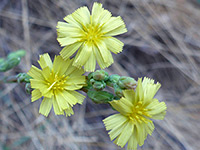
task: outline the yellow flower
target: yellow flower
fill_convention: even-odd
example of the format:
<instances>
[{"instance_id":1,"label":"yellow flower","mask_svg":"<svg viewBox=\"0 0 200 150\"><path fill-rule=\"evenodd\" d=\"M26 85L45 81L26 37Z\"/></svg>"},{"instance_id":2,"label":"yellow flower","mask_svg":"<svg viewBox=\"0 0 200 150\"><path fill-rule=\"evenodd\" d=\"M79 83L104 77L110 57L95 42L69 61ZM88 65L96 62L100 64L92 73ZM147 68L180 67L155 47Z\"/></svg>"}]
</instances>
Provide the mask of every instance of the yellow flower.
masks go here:
<instances>
[{"instance_id":1,"label":"yellow flower","mask_svg":"<svg viewBox=\"0 0 200 150\"><path fill-rule=\"evenodd\" d=\"M48 116L53 104L54 111L56 115L64 115L64 111L65 112L67 117L74 113L72 107L74 105L77 103L82 103L84 99L84 96L74 90L77 90L81 88L82 88L85 83L85 76L81 75L85 72L81 69L77 69L76 67L72 66L72 60L69 59L65 60L60 56L55 56L53 64L51 60L51 59L47 53L46 54L40 55L40 60L37 62L41 65L41 70L34 66L32 66L28 73L33 79L30 79L31 86L34 90L32 92L32 97L31 99L33 103L35 101L42 97L44 97L40 106L39 114L40 113L44 115L44 116Z\"/></svg>"},{"instance_id":2,"label":"yellow flower","mask_svg":"<svg viewBox=\"0 0 200 150\"><path fill-rule=\"evenodd\" d=\"M67 59L71 56L78 50L78 52L73 62L73 65L79 68L83 66L85 71L94 71L96 66L96 60L101 68L103 69L109 66L113 63L112 52L116 54L122 51L123 43L117 39L111 36L115 36L127 32L127 30L123 21L120 16L116 17L112 17L112 15L109 11L102 8L102 4L95 2L92 9L91 15L87 7L81 7L71 14L65 17L64 20L68 23L62 22L58 22L57 27L58 36L57 40L58 40L61 46L65 46L60 53L63 58Z\"/></svg>"},{"instance_id":3,"label":"yellow flower","mask_svg":"<svg viewBox=\"0 0 200 150\"><path fill-rule=\"evenodd\" d=\"M137 149L138 144L142 146L148 134L151 135L154 129L154 125L151 119L156 119L160 120L164 119L166 112L167 108L165 102L159 102L154 96L160 87L160 83L154 84L154 80L145 77L143 80L139 77L138 84L136 90L127 90L123 91L124 96L119 100L115 100L109 103L119 112L119 114L115 114L106 118L103 121L107 130L111 130L109 133L111 140L116 140L113 142L119 146L124 147L128 143L127 149Z\"/></svg>"}]
</instances>

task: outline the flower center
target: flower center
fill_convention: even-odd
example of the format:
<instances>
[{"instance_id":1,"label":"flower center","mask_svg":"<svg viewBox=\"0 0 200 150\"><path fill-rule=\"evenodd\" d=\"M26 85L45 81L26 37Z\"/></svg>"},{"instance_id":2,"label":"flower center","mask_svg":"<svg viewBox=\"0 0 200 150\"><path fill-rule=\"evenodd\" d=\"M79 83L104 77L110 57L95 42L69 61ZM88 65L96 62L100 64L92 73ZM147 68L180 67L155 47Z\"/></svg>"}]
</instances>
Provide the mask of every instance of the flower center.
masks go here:
<instances>
[{"instance_id":1,"label":"flower center","mask_svg":"<svg viewBox=\"0 0 200 150\"><path fill-rule=\"evenodd\" d=\"M145 109L144 106L143 106L141 101L140 101L136 103L131 114L129 114L130 121L131 119L132 121L141 123L143 122L147 123L151 121L151 120L148 118L152 116L150 114L149 116L148 109Z\"/></svg>"},{"instance_id":2,"label":"flower center","mask_svg":"<svg viewBox=\"0 0 200 150\"><path fill-rule=\"evenodd\" d=\"M64 90L65 83L67 78L69 77L64 75L60 76L56 75L58 74L54 74L53 72L49 74L51 75L50 76L47 82L48 87L49 86L48 90L54 90L52 91L59 90Z\"/></svg>"},{"instance_id":3,"label":"flower center","mask_svg":"<svg viewBox=\"0 0 200 150\"><path fill-rule=\"evenodd\" d=\"M100 25L93 25L92 23L90 24L89 24L87 28L84 28L84 32L82 38L82 40L88 43L89 44L93 44L97 42L101 39L103 34L101 32L101 27L98 26Z\"/></svg>"}]
</instances>

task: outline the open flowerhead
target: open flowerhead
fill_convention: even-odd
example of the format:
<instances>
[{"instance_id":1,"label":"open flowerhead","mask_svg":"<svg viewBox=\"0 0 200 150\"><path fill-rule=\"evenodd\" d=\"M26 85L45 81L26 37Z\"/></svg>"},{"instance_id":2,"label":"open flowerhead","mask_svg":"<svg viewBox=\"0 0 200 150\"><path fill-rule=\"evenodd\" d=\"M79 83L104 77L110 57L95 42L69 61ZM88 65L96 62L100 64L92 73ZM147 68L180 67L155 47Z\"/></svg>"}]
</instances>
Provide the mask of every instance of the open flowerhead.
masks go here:
<instances>
[{"instance_id":1,"label":"open flowerhead","mask_svg":"<svg viewBox=\"0 0 200 150\"><path fill-rule=\"evenodd\" d=\"M32 78L33 79L30 79L31 86L34 90L32 92L32 99L31 97L32 102L36 101L37 100L42 97L43 97L42 103L41 103L39 112L45 116L49 116L48 115L52 107L53 106L55 114L58 115L64 115L64 111L66 114L66 116L71 116L69 115L73 114L72 106L76 104L77 103L82 103L84 99L84 96L74 90L77 90L81 88L82 88L85 83L85 76L82 76L83 72L84 73L83 69L79 69L71 65L73 60L68 59L64 60L61 56L55 56L53 64L48 54L46 53L47 54L40 55L40 60L38 61L39 65L40 63L41 69L36 68L38 67L32 66L28 73Z\"/></svg>"},{"instance_id":2,"label":"open flowerhead","mask_svg":"<svg viewBox=\"0 0 200 150\"><path fill-rule=\"evenodd\" d=\"M124 147L128 142L127 149L137 149L137 145L142 146L148 134L151 135L154 129L154 125L151 119L163 120L165 116L167 108L165 102L160 102L154 97L161 85L158 83L154 84L154 80L145 77L143 80L139 77L138 84L136 90L127 90L123 91L124 96L119 100L115 100L109 103L120 113L110 116L103 120L104 124L105 124L106 130L111 130L109 133L110 138L119 146Z\"/></svg>"},{"instance_id":3,"label":"open flowerhead","mask_svg":"<svg viewBox=\"0 0 200 150\"><path fill-rule=\"evenodd\" d=\"M120 16L116 17L112 17L112 15L109 11L102 8L102 4L94 2L91 15L87 7L81 7L71 14L65 17L64 20L67 22L58 22L57 27L58 37L57 39L61 46L65 46L60 53L63 58L67 59L71 56L77 51L78 51L73 62L73 65L79 68L83 66L85 71L94 71L96 66L96 60L102 70L103 69L109 66L113 63L112 52L116 54L122 51L123 43L116 38L112 37L126 32L127 30L123 21Z\"/></svg>"}]
</instances>

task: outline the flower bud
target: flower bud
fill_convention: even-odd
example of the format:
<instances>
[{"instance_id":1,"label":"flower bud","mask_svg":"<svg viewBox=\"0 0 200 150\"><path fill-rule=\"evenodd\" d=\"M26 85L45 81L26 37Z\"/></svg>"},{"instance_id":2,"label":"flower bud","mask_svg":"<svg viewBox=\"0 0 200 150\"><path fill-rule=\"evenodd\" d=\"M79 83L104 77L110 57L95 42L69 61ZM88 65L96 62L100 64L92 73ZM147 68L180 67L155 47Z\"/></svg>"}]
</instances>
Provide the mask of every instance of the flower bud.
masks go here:
<instances>
[{"instance_id":1,"label":"flower bud","mask_svg":"<svg viewBox=\"0 0 200 150\"><path fill-rule=\"evenodd\" d=\"M137 85L137 83L135 79L130 77L129 77L124 76L120 77L119 81L117 83L121 89L135 89Z\"/></svg>"},{"instance_id":2,"label":"flower bud","mask_svg":"<svg viewBox=\"0 0 200 150\"><path fill-rule=\"evenodd\" d=\"M105 82L108 78L108 73L106 71L102 70L97 70L97 71L93 73L93 78L98 81L103 81L104 80Z\"/></svg>"},{"instance_id":3,"label":"flower bud","mask_svg":"<svg viewBox=\"0 0 200 150\"><path fill-rule=\"evenodd\" d=\"M25 87L25 91L29 94L31 94L31 89L32 91L30 84L31 83L26 83Z\"/></svg>"},{"instance_id":4,"label":"flower bud","mask_svg":"<svg viewBox=\"0 0 200 150\"><path fill-rule=\"evenodd\" d=\"M123 95L122 89L117 85L114 86L114 91L117 96L121 98Z\"/></svg>"},{"instance_id":5,"label":"flower bud","mask_svg":"<svg viewBox=\"0 0 200 150\"><path fill-rule=\"evenodd\" d=\"M93 78L93 72L92 72L88 74L88 80L92 78Z\"/></svg>"},{"instance_id":6,"label":"flower bud","mask_svg":"<svg viewBox=\"0 0 200 150\"><path fill-rule=\"evenodd\" d=\"M24 73L20 73L17 75L17 79L18 83L24 82L29 83L30 83L30 80L31 78L28 74Z\"/></svg>"},{"instance_id":7,"label":"flower bud","mask_svg":"<svg viewBox=\"0 0 200 150\"><path fill-rule=\"evenodd\" d=\"M89 82L92 86L95 82L95 81L93 78L89 80L91 82Z\"/></svg>"},{"instance_id":8,"label":"flower bud","mask_svg":"<svg viewBox=\"0 0 200 150\"><path fill-rule=\"evenodd\" d=\"M9 58L0 64L0 72L4 72L9 70L18 65L19 64L21 59L19 58L21 57L11 57L13 58Z\"/></svg>"},{"instance_id":9,"label":"flower bud","mask_svg":"<svg viewBox=\"0 0 200 150\"><path fill-rule=\"evenodd\" d=\"M107 103L113 100L114 99L114 95L106 91L88 91L87 94L88 96L93 102L98 104L103 103Z\"/></svg>"},{"instance_id":10,"label":"flower bud","mask_svg":"<svg viewBox=\"0 0 200 150\"><path fill-rule=\"evenodd\" d=\"M98 91L102 90L106 87L106 83L103 81L95 81L93 85L93 88Z\"/></svg>"},{"instance_id":11,"label":"flower bud","mask_svg":"<svg viewBox=\"0 0 200 150\"><path fill-rule=\"evenodd\" d=\"M113 87L115 83L117 83L120 77L120 76L116 74L112 74L114 75L111 75L106 83L110 86L112 86Z\"/></svg>"},{"instance_id":12,"label":"flower bud","mask_svg":"<svg viewBox=\"0 0 200 150\"><path fill-rule=\"evenodd\" d=\"M13 52L9 53L9 56L8 54L7 58L20 57L20 58L25 56L26 52L25 50L20 50Z\"/></svg>"}]
</instances>

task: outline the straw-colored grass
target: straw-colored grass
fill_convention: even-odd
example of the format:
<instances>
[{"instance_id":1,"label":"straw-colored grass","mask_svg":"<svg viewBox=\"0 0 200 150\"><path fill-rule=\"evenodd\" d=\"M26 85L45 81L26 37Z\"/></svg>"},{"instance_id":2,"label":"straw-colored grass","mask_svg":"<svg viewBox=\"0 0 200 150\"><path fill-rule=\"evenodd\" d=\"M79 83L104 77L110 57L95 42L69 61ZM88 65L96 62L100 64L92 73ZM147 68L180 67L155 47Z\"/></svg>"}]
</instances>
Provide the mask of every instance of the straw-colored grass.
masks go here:
<instances>
[{"instance_id":1,"label":"straw-colored grass","mask_svg":"<svg viewBox=\"0 0 200 150\"><path fill-rule=\"evenodd\" d=\"M153 78L160 82L162 86L161 90L157 93L157 98L166 102L168 109L166 117L164 121L155 121L155 130L152 136L148 136L142 149L149 150L196 150L200 149L200 73L200 5L197 1L177 0L170 1L158 0L102 0L104 7L112 12L114 16L121 15L127 25L128 33L117 37L125 43L124 51L120 54L114 55L115 63L106 70L111 74L117 74L129 76L136 78L146 76ZM31 103L30 96L24 92L24 85L14 84L2 84L0 88L0 149L7 150L13 149L36 150L46 149L51 150L109 150L120 149L110 141L107 133L101 120L115 112L108 105L95 105L88 99L85 100L82 106L75 106L75 115L68 118L61 116L55 116L53 112L46 118L39 114L38 111L41 100ZM37 66L37 61L40 54L47 52L52 56L57 55L61 49L56 39L56 27L57 21L61 21L64 16L71 13L80 6L86 5L91 8L94 1L69 0L0 0L0 56L4 57L10 52L19 49L25 49L27 54L18 67L11 71L0 74L2 76L12 75L21 72L27 72L32 64Z\"/></svg>"}]
</instances>

